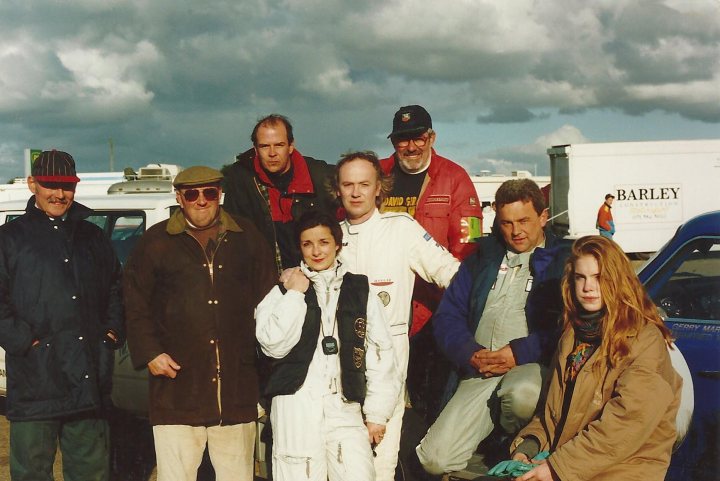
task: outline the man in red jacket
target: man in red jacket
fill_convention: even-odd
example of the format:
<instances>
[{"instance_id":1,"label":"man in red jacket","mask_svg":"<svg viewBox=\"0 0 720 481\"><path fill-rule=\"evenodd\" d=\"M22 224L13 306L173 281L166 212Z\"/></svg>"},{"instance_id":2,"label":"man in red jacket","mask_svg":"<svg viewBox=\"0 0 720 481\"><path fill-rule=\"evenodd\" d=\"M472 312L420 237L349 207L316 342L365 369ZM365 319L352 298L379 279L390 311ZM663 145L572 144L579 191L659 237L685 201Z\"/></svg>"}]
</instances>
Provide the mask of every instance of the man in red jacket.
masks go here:
<instances>
[{"instance_id":1,"label":"man in red jacket","mask_svg":"<svg viewBox=\"0 0 720 481\"><path fill-rule=\"evenodd\" d=\"M414 217L436 241L444 246L460 261L474 251L476 239L482 235L482 213L475 189L466 171L456 163L437 154L433 148L436 136L430 115L421 105L402 106L395 114L392 131L389 136L395 151L393 155L380 161L386 175L393 175L394 181L392 190L383 203L382 210L405 212ZM432 373L427 372L429 366L438 364L431 359L441 357L435 346L430 326L425 327L438 304L442 293L440 289L416 277L413 298L408 386L413 406L431 421L436 414L442 382L434 383Z\"/></svg>"}]
</instances>

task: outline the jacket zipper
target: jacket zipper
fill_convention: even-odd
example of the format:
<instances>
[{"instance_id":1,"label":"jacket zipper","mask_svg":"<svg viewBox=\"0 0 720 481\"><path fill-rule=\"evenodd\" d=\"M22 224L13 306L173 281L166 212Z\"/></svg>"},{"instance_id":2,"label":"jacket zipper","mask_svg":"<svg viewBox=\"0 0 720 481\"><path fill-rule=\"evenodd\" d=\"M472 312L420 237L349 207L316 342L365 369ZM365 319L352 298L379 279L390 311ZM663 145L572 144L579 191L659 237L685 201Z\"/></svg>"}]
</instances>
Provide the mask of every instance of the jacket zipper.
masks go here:
<instances>
[{"instance_id":1,"label":"jacket zipper","mask_svg":"<svg viewBox=\"0 0 720 481\"><path fill-rule=\"evenodd\" d=\"M221 244L226 236L226 232L222 232L218 237L217 244L213 252L212 260L209 259L205 250L198 240L190 234L187 234L197 243L204 255L210 278L211 284L214 288L214 259L218 251ZM219 339L215 339L214 342L215 347L216 365L217 396L217 400L220 424L223 425L221 393L221 368L219 348Z\"/></svg>"}]
</instances>

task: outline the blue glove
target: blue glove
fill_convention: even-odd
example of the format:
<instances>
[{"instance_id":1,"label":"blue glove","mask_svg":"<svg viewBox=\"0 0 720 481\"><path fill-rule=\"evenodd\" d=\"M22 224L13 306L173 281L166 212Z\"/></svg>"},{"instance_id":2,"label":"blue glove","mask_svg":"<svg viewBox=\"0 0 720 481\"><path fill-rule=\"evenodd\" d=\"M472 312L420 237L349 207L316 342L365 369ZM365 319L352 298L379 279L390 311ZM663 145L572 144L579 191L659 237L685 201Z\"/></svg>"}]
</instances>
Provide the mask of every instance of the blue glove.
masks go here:
<instances>
[{"instance_id":1,"label":"blue glove","mask_svg":"<svg viewBox=\"0 0 720 481\"><path fill-rule=\"evenodd\" d=\"M506 460L500 462L490 469L487 474L490 476L499 477L518 477L535 468L536 464L528 464L520 461L512 460ZM539 452L533 459L533 461L540 461L546 459L549 455L548 451Z\"/></svg>"},{"instance_id":2,"label":"blue glove","mask_svg":"<svg viewBox=\"0 0 720 481\"><path fill-rule=\"evenodd\" d=\"M544 460L548 458L550 454L549 451L540 451L536 456L531 459L534 461L540 461Z\"/></svg>"},{"instance_id":3,"label":"blue glove","mask_svg":"<svg viewBox=\"0 0 720 481\"><path fill-rule=\"evenodd\" d=\"M487 474L490 476L499 477L515 477L520 476L534 468L534 465L524 463L520 461L512 460L506 460L500 462L495 466L489 470Z\"/></svg>"}]
</instances>

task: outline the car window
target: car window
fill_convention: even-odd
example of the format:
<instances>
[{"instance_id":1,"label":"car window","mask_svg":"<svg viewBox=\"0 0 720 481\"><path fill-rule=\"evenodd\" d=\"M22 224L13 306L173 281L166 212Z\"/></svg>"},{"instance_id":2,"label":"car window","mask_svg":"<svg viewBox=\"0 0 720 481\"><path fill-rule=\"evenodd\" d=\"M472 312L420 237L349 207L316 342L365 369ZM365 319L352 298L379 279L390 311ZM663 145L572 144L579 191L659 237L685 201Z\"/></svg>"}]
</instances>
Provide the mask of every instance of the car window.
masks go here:
<instances>
[{"instance_id":1,"label":"car window","mask_svg":"<svg viewBox=\"0 0 720 481\"><path fill-rule=\"evenodd\" d=\"M145 213L142 211L110 211L104 212L99 210L95 210L92 216L88 217L87 220L99 226L110 238L117 255L123 265L136 243L145 231L146 223Z\"/></svg>"},{"instance_id":2,"label":"car window","mask_svg":"<svg viewBox=\"0 0 720 481\"><path fill-rule=\"evenodd\" d=\"M694 319L708 321L720 321L720 239L714 238L700 238L692 241L679 250L648 283L648 291L657 293L653 296L653 301L659 306L663 308L670 318Z\"/></svg>"}]
</instances>

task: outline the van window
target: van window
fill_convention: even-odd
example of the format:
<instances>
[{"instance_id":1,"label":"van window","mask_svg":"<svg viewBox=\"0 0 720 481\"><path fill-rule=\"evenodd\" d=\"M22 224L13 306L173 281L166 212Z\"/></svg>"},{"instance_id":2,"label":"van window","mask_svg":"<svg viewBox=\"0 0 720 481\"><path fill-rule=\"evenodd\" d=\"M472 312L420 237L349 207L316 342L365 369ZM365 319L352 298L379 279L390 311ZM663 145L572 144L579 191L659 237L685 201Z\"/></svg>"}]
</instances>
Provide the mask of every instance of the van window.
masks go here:
<instances>
[{"instance_id":1,"label":"van window","mask_svg":"<svg viewBox=\"0 0 720 481\"><path fill-rule=\"evenodd\" d=\"M720 239L714 238L698 238L690 242L677 252L661 270L658 275L654 276L648 283L650 287L655 284L665 282L652 300L665 310L670 318L694 319L704 321L720 321Z\"/></svg>"},{"instance_id":2,"label":"van window","mask_svg":"<svg viewBox=\"0 0 720 481\"><path fill-rule=\"evenodd\" d=\"M111 240L112 244L121 263L123 265L134 246L146 229L146 221L145 212L141 210L127 211L110 211L94 210L92 215L85 219L101 228ZM6 214L6 222L9 222L21 216L22 213Z\"/></svg>"},{"instance_id":3,"label":"van window","mask_svg":"<svg viewBox=\"0 0 720 481\"><path fill-rule=\"evenodd\" d=\"M121 264L124 264L131 251L136 243L145 231L146 225L145 213L142 211L108 211L94 210L93 215L86 219L99 227L109 236Z\"/></svg>"}]
</instances>

